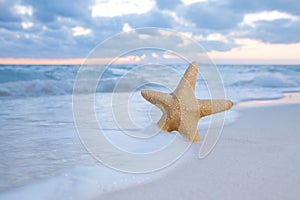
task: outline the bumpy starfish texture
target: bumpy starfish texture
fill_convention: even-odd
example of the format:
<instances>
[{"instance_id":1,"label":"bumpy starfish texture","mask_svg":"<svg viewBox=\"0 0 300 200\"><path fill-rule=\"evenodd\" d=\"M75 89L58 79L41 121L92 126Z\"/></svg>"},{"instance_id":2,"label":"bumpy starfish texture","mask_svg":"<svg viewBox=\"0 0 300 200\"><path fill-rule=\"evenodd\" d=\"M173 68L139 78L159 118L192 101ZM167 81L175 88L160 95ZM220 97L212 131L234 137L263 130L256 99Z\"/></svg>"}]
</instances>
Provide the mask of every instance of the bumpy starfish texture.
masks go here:
<instances>
[{"instance_id":1,"label":"bumpy starfish texture","mask_svg":"<svg viewBox=\"0 0 300 200\"><path fill-rule=\"evenodd\" d=\"M234 104L229 100L205 100L197 99L194 92L197 78L198 70L198 64L194 61L188 68L185 73L179 84L173 93L169 94L150 90L142 90L141 94L146 100L155 105L162 110L163 114L161 118L157 123L160 129L169 132L173 131L177 131L189 140L195 142L200 141L198 130L198 122L200 118L209 115L224 111L230 109Z\"/></svg>"}]
</instances>

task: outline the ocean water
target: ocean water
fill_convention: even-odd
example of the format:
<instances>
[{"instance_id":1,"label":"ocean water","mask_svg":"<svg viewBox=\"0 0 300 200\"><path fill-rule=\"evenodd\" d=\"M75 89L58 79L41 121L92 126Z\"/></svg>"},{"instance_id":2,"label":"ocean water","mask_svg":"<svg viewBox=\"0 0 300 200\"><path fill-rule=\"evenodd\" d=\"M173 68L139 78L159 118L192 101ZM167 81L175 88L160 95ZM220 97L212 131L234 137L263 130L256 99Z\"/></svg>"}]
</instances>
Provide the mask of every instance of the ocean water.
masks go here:
<instances>
[{"instance_id":1,"label":"ocean water","mask_svg":"<svg viewBox=\"0 0 300 200\"><path fill-rule=\"evenodd\" d=\"M217 67L224 82L227 97L237 102L256 99L272 99L282 97L283 92L299 91L300 85L299 74L300 76L300 66L296 65L289 65L285 66L281 65L221 65ZM10 66L2 65L0 68L0 96L1 100L10 99L15 99L29 97L58 96L59 95L72 95L74 81L80 66L29 66L25 65L17 66ZM101 78L97 92L112 92L116 83L120 77L136 67L135 65L115 65L107 69ZM125 93L130 84L136 84L143 79L147 79L147 77L140 77L136 75L119 90ZM173 68L183 73L186 68L186 65L172 65ZM157 74L149 74L149 78L155 76L162 78L167 82L169 78L164 75L161 75L159 70ZM203 85L201 78L198 78L198 84Z\"/></svg>"},{"instance_id":2,"label":"ocean water","mask_svg":"<svg viewBox=\"0 0 300 200\"><path fill-rule=\"evenodd\" d=\"M80 66L11 66L1 65L0 70L0 170L0 199L46 199L86 199L95 195L151 180L163 174L164 170L157 172L139 175L119 172L102 165L89 154L81 143L73 122L72 101L73 85ZM274 99L281 98L284 92L293 92L300 91L300 66L260 65L219 65L218 69L222 78L227 99L232 99L236 103L244 101L263 99ZM126 139L117 128L113 128L112 119L109 109L111 103L110 98L116 84L122 76L137 67L133 65L116 65L107 69L100 80L96 90L96 99L95 107L97 115L106 130L110 133L115 133L111 138L113 142L128 151L137 152L151 152L163 147L174 138L174 134L159 134L146 142L141 142ZM140 89L146 87L155 89L168 90L156 85L141 86L134 91L129 102L129 114L132 120L138 125L145 126L150 120L144 111L149 109L151 105L144 101L139 94ZM147 80L156 77L167 83L173 79L171 74L167 77L159 71L155 73L144 73L142 77L138 73L132 75L118 87L117 96L131 92L128 88L141 84ZM205 86L205 81L199 76L197 82L196 95L200 98L209 98L209 92ZM234 110L227 113L225 123L233 122L236 115ZM199 129L206 129L210 122L208 118L202 120L199 124ZM182 74L187 66L180 65L171 66Z\"/></svg>"}]
</instances>

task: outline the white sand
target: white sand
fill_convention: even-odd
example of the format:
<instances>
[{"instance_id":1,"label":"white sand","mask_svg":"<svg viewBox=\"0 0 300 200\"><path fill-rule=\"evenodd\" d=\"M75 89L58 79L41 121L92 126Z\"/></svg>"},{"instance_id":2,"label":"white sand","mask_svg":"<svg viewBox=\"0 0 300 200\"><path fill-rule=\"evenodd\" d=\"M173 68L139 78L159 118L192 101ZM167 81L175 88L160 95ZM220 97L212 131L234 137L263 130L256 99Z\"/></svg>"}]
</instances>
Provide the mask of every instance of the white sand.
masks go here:
<instances>
[{"instance_id":1,"label":"white sand","mask_svg":"<svg viewBox=\"0 0 300 200\"><path fill-rule=\"evenodd\" d=\"M300 104L280 104L282 105L253 107L246 109L238 106L237 110L241 111L239 119L232 124L224 128L221 138L213 151L209 156L202 160L198 159L199 144L194 144L190 150L194 155L188 161L181 164L165 176L152 182L146 184L99 196L95 199L196 199L198 200L203 199L265 199L295 199L300 200L300 129L299 124Z\"/></svg>"}]
</instances>

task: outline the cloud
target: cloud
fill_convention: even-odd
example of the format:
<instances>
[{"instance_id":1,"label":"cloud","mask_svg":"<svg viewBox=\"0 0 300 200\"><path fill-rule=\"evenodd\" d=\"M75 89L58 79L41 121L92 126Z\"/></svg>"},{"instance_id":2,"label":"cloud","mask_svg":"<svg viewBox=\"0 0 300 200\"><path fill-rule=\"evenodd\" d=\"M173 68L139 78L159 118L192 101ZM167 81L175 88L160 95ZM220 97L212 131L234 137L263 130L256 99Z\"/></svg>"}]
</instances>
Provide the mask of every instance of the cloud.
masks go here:
<instances>
[{"instance_id":1,"label":"cloud","mask_svg":"<svg viewBox=\"0 0 300 200\"><path fill-rule=\"evenodd\" d=\"M92 53L90 57L110 57L119 56L123 52L130 52L134 55L146 55L145 51L154 50L147 54L150 57L154 58L158 58L159 52L163 52L166 50L171 50L177 52L181 55L186 55L184 56L193 55L200 50L194 48L200 48L189 40L181 34L176 34L176 31L172 34L164 29L156 30L158 29L136 29L136 30L128 32L125 34L118 35L114 38L102 44L102 48ZM138 52L134 50L138 48Z\"/></svg>"},{"instance_id":2,"label":"cloud","mask_svg":"<svg viewBox=\"0 0 300 200\"><path fill-rule=\"evenodd\" d=\"M300 26L300 16L298 16L287 13L275 10L273 11L266 11L246 14L242 23L242 27L245 31L240 37L255 39L266 43L281 44L287 44L296 43L300 42L299 34Z\"/></svg>"},{"instance_id":3,"label":"cloud","mask_svg":"<svg viewBox=\"0 0 300 200\"><path fill-rule=\"evenodd\" d=\"M16 15L13 11L14 3L13 1L0 1L0 11L1 9L0 16L0 22L6 22L6 23L19 21L20 20L20 16Z\"/></svg>"},{"instance_id":4,"label":"cloud","mask_svg":"<svg viewBox=\"0 0 300 200\"><path fill-rule=\"evenodd\" d=\"M203 45L206 49L210 50L227 51L240 45L235 43L235 39L243 37L255 39L263 42L288 44L298 42L300 42L299 33L300 5L296 0L290 0L286 1L278 0L265 0L267 1L249 0L242 1L236 0L229 0L227 1L205 1L193 3L192 4L186 3L177 7L175 11L176 15L181 18L181 21L192 22L196 27L191 26L191 25L181 29L183 31L190 31L193 33L193 37ZM228 41L214 40L209 36L214 33L226 37ZM202 35L201 39L196 37Z\"/></svg>"},{"instance_id":5,"label":"cloud","mask_svg":"<svg viewBox=\"0 0 300 200\"><path fill-rule=\"evenodd\" d=\"M32 27L33 25L33 23L28 21L29 22L22 22L21 24L24 29L27 29Z\"/></svg>"},{"instance_id":6,"label":"cloud","mask_svg":"<svg viewBox=\"0 0 300 200\"><path fill-rule=\"evenodd\" d=\"M287 13L281 12L275 10L273 11L267 11L255 13L245 14L244 17L242 24L244 25L248 25L254 27L255 27L256 23L262 21L272 21L280 19L289 19L293 21L299 20L300 18L300 17L295 16Z\"/></svg>"},{"instance_id":7,"label":"cloud","mask_svg":"<svg viewBox=\"0 0 300 200\"><path fill-rule=\"evenodd\" d=\"M133 30L131 26L127 23L125 23L122 28L123 33L124 32L128 32Z\"/></svg>"},{"instance_id":8,"label":"cloud","mask_svg":"<svg viewBox=\"0 0 300 200\"><path fill-rule=\"evenodd\" d=\"M177 10L180 12L178 13L182 13L185 18L196 24L199 28L203 29L218 30L227 30L233 28L239 23L242 21L243 17L242 15L238 13L227 7L227 5L221 4L217 2L213 1L196 3L186 6L183 6Z\"/></svg>"},{"instance_id":9,"label":"cloud","mask_svg":"<svg viewBox=\"0 0 300 200\"><path fill-rule=\"evenodd\" d=\"M64 17L68 17L76 19L80 19L83 20L89 16L89 8L91 1L89 0L84 1L78 0L55 0L47 1L27 0L22 0L23 4L32 6L33 10L33 14L36 19L40 21L45 23L53 21L57 17L59 16Z\"/></svg>"},{"instance_id":10,"label":"cloud","mask_svg":"<svg viewBox=\"0 0 300 200\"><path fill-rule=\"evenodd\" d=\"M278 44L278 43L283 44L287 44L296 43L300 42L299 32L300 28L300 20L280 19L271 22L269 21L261 21L257 23L255 28L251 29L248 33L244 35L244 37L256 39L262 41L262 42Z\"/></svg>"},{"instance_id":11,"label":"cloud","mask_svg":"<svg viewBox=\"0 0 300 200\"><path fill-rule=\"evenodd\" d=\"M298 0L262 0L264 1L258 0L242 0L244 1L236 0L228 0L228 6L234 10L235 11L241 13L247 13L264 11L277 10L282 12L286 12L295 15L299 15L300 13L300 5Z\"/></svg>"},{"instance_id":12,"label":"cloud","mask_svg":"<svg viewBox=\"0 0 300 200\"><path fill-rule=\"evenodd\" d=\"M238 46L233 39L228 36L220 34L215 32L216 33L212 33L205 36L203 35L195 35L193 38L197 41L204 47L206 51L227 51L233 48Z\"/></svg>"},{"instance_id":13,"label":"cloud","mask_svg":"<svg viewBox=\"0 0 300 200\"><path fill-rule=\"evenodd\" d=\"M33 12L33 10L31 6L28 6L20 5L17 4L12 7L12 12L17 14L20 15L25 15L32 16Z\"/></svg>"},{"instance_id":14,"label":"cloud","mask_svg":"<svg viewBox=\"0 0 300 200\"><path fill-rule=\"evenodd\" d=\"M126 15L131 14L143 14L149 12L155 5L155 4L154 0L133 1L127 0L115 0L113 1L95 1L95 2L92 6L92 14L91 12L92 17L113 17Z\"/></svg>"},{"instance_id":15,"label":"cloud","mask_svg":"<svg viewBox=\"0 0 300 200\"><path fill-rule=\"evenodd\" d=\"M164 14L158 10L156 9L155 9L143 14L139 15L133 14L125 16L119 19L121 21L128 22L133 28L144 27L154 27L171 28L171 20L172 20L170 16Z\"/></svg>"},{"instance_id":16,"label":"cloud","mask_svg":"<svg viewBox=\"0 0 300 200\"><path fill-rule=\"evenodd\" d=\"M244 44L235 43L238 38L249 38L268 43L276 43L288 44L300 42L299 34L300 26L300 5L297 0L224 0L161 0L131 1L127 0L107 1L89 0L85 1L77 0L55 0L47 1L25 0L0 0L0 7L0 57L85 57L96 45L122 31L129 31L134 28L149 27L157 27L173 29L187 35L201 44L208 50L226 51ZM181 41L174 38L171 42L184 45ZM119 41L115 48L122 48L123 41ZM139 38L147 38L147 34L139 34Z\"/></svg>"},{"instance_id":17,"label":"cloud","mask_svg":"<svg viewBox=\"0 0 300 200\"><path fill-rule=\"evenodd\" d=\"M89 29L79 26L75 26L77 27L73 27L72 30L72 35L76 37L79 36L85 36L91 34L92 30L91 32L91 29Z\"/></svg>"}]
</instances>

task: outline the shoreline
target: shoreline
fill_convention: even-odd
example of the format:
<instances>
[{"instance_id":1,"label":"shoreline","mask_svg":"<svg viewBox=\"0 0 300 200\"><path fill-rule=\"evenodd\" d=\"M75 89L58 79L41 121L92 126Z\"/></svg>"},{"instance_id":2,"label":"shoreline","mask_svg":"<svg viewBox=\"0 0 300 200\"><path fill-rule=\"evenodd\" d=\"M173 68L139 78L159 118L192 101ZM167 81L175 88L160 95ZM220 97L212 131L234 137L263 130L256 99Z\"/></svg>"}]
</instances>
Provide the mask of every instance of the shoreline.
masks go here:
<instances>
[{"instance_id":1,"label":"shoreline","mask_svg":"<svg viewBox=\"0 0 300 200\"><path fill-rule=\"evenodd\" d=\"M241 112L240 116L235 122L224 127L223 132L215 148L205 159L201 160L198 157L200 144L193 144L188 153L189 156L185 162L181 162L172 169L165 173L165 175L153 181L108 193L100 195L93 199L209 199L297 199L300 195L298 188L300 187L300 155L295 152L300 152L300 138L297 117L300 110L300 92L294 93L285 93L283 98L275 100L267 100L246 102L238 103L235 110Z\"/></svg>"},{"instance_id":2,"label":"shoreline","mask_svg":"<svg viewBox=\"0 0 300 200\"><path fill-rule=\"evenodd\" d=\"M249 107L267 106L273 106L285 104L295 104L300 103L300 92L296 91L298 92L287 92L283 93L283 97L278 99L271 99L267 100L267 99L244 101L238 103L237 106L240 107L246 107L251 108Z\"/></svg>"}]
</instances>

